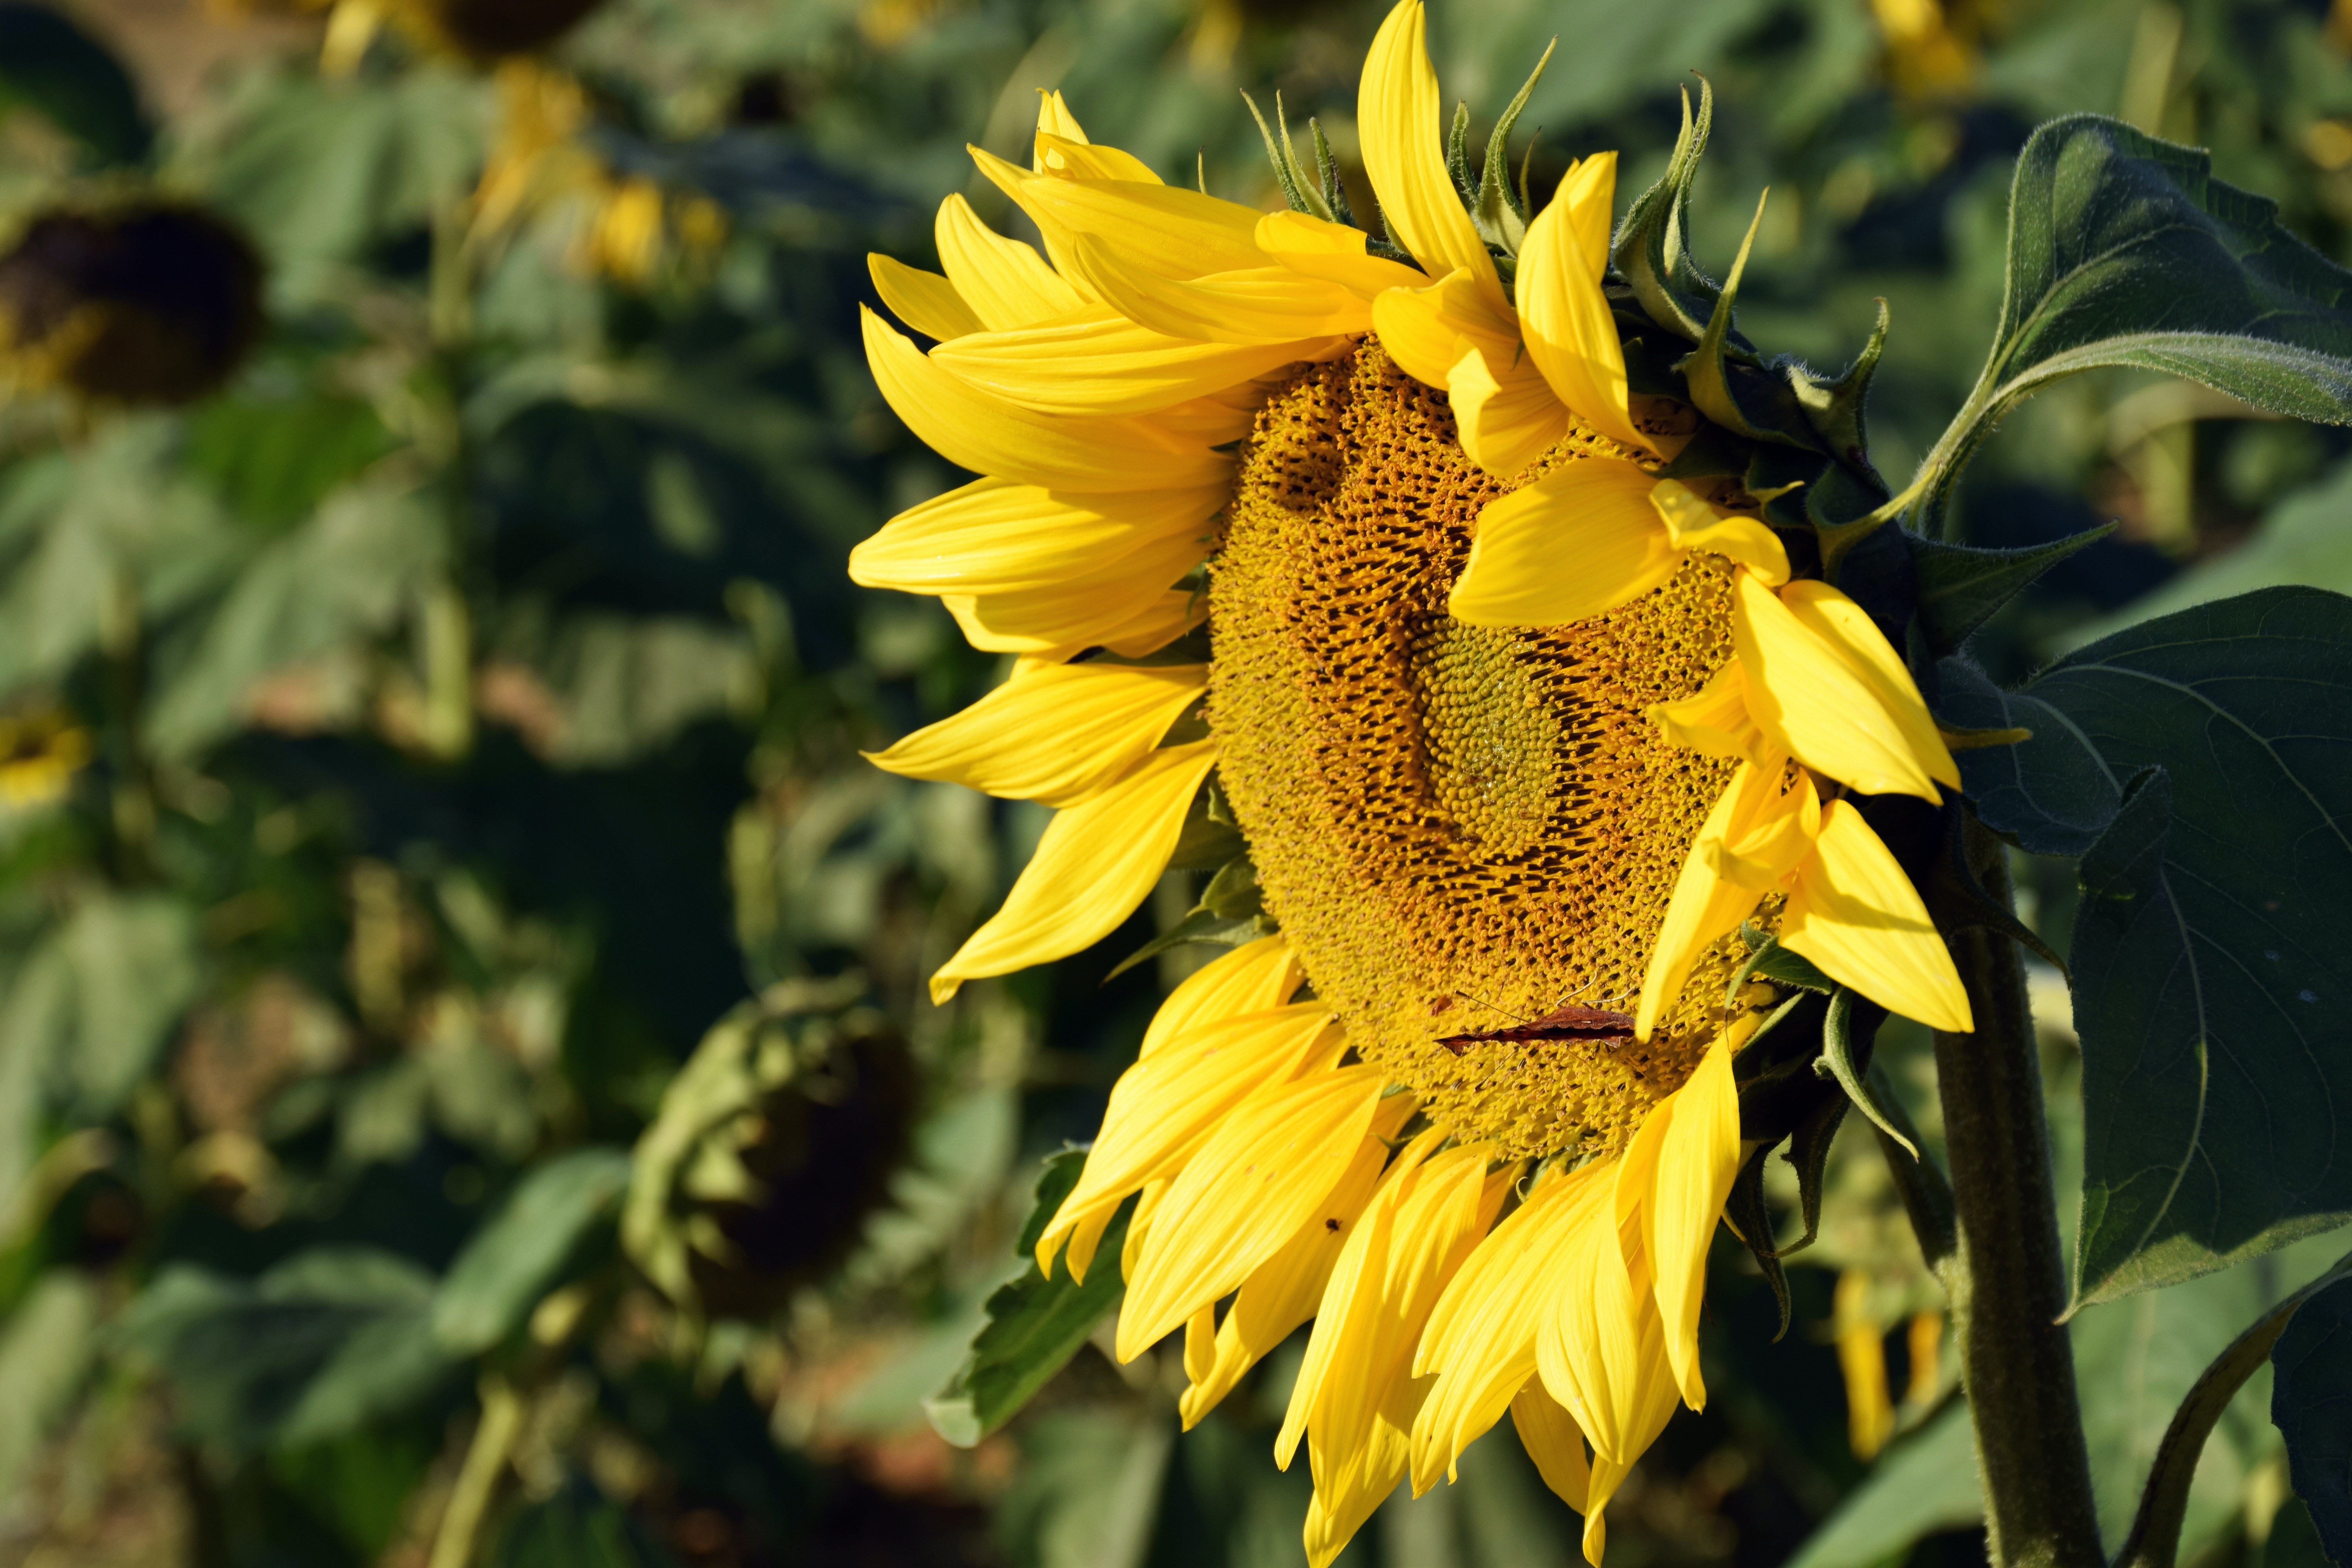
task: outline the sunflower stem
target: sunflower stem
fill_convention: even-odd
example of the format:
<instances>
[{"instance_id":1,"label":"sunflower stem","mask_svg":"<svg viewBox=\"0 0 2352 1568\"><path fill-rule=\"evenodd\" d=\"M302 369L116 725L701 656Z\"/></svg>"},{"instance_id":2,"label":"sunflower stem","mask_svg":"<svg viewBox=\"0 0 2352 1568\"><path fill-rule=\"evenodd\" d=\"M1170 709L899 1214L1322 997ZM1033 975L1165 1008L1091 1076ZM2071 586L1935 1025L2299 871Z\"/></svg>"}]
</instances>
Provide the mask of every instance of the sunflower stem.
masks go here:
<instances>
[{"instance_id":1,"label":"sunflower stem","mask_svg":"<svg viewBox=\"0 0 2352 1568\"><path fill-rule=\"evenodd\" d=\"M2069 1336L2060 1319L2068 1304L2039 1058L2018 948L2012 938L1954 921L1945 925L1978 1028L1973 1034L1937 1034L1935 1048L1958 1225L1958 1252L1945 1271L1965 1388L1973 1415L1988 1526L1990 1560L1995 1568L2099 1568L2103 1561ZM2012 897L2003 846L1971 816L1960 826L1969 859L1982 887L2005 908Z\"/></svg>"}]
</instances>

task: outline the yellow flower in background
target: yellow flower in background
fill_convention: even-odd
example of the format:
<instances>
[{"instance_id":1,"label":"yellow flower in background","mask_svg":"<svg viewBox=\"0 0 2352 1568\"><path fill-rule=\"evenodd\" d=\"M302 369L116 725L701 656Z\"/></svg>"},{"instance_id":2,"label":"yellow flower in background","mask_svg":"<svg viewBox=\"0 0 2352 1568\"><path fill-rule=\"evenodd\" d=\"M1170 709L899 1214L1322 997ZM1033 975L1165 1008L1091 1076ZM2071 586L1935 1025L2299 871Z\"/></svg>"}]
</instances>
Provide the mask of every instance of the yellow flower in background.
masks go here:
<instances>
[{"instance_id":1,"label":"yellow flower in background","mask_svg":"<svg viewBox=\"0 0 2352 1568\"><path fill-rule=\"evenodd\" d=\"M331 7L320 65L331 76L354 70L386 23L394 24L420 47L439 54L483 63L530 53L554 42L602 4L602 0L322 0Z\"/></svg>"},{"instance_id":2,"label":"yellow flower in background","mask_svg":"<svg viewBox=\"0 0 2352 1568\"><path fill-rule=\"evenodd\" d=\"M52 709L0 720L0 801L17 810L61 799L77 774L89 764L94 752L91 734L62 709Z\"/></svg>"},{"instance_id":3,"label":"yellow flower in background","mask_svg":"<svg viewBox=\"0 0 2352 1568\"><path fill-rule=\"evenodd\" d=\"M1602 279L1613 207L1614 158L1580 161L1539 213L1473 217L1448 172L1420 0L1403 0L1374 40L1358 109L1367 169L1397 251L1313 212L1264 213L1164 183L1132 155L1090 142L1059 94L1045 96L1030 165L972 155L1040 232L1045 254L989 230L960 196L939 210L939 274L874 257L877 292L929 350L867 312L865 341L883 395L919 437L981 479L901 514L852 554L858 583L940 596L976 647L1015 656L1008 680L975 705L876 756L884 768L1049 805L1055 815L1003 906L932 978L932 996L1075 952L1109 935L1142 904L1200 812L1239 824L1270 931L1186 978L1160 1007L1036 1257L1082 1278L1129 1201L1116 1351L1124 1361L1182 1330L1189 1426L1301 1323L1314 1322L1276 1453L1312 1469L1307 1556L1327 1564L1402 1479L1425 1491L1507 1411L1549 1485L1586 1516L1586 1554L1601 1561L1605 1505L1678 1405L1705 1403L1696 1342L1707 1247L1743 1152L1733 1061L1780 997L1746 974L1742 923L1766 931L1854 990L1942 1029L1968 1028L1967 1000L1917 895L1850 797L1885 791L1935 799L1958 775L1898 657L1844 595L1798 574L1751 497L1656 477L1697 423L1680 405L1633 395Z\"/></svg>"}]
</instances>

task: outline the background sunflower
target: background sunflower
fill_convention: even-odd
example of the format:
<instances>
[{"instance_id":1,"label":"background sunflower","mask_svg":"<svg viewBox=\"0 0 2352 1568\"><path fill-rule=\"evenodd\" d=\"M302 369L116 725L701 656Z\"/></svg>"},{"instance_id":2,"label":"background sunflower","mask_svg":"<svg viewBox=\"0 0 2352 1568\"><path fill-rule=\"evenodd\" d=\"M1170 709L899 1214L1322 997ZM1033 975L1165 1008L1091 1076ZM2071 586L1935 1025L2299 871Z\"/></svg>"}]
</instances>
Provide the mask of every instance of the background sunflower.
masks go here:
<instances>
[{"instance_id":1,"label":"background sunflower","mask_svg":"<svg viewBox=\"0 0 2352 1568\"><path fill-rule=\"evenodd\" d=\"M1656 1440L1588 1443L1597 1400L1545 1311L1638 1281L1515 1297L1546 1212L1592 1214L1591 1181L1522 1184L1571 1100L1613 1133L1724 1131L1697 1034L1625 1044L1655 943L1631 911L1669 901L1714 806L1769 728L1726 677L1733 596L1825 579L1800 542L1780 584L1731 548L1826 485L1716 468L1652 499L1677 426L1643 402L1709 324L1683 264L1737 285L1739 340L1804 359L1824 410L1866 358L1868 483L1896 490L1968 398L2001 314L2011 174L2036 123L2084 110L2189 144L2328 257L2352 260L2352 28L2322 0L1438 4L1427 16L1437 234L1382 188L1360 77L1389 5L1160 0L610 0L600 5L0 4L0 1556L26 1563L1247 1565L1298 1563L1307 1521L1344 1564L1494 1568L1572 1560L1605 1510L1609 1563L1858 1568L1981 1560L1984 1541L1952 1315L1881 1144L1950 1158L1924 1026L1895 1018L1853 1075L1885 1120L1807 1121L1839 1084L1766 1048L1834 1005L1779 957L1742 978L1739 1093L1774 1092L1792 1142L1685 1165L1769 1259L1720 1231L1685 1289L1644 1288L1696 1349L1635 1389ZM1792 772L1722 846L1754 938L1785 928L1801 874L1771 858L1854 808L1907 867L1902 816L2043 720L2000 694L2069 648L2183 607L2285 583L2347 589L2345 437L2151 369L2063 380L2007 415L1948 508L1955 540L2049 554L2036 581L1969 629L1979 708L1887 789L1784 744L1820 780L1811 831ZM2341 1250L2325 1236L2071 1319L2085 1387L2095 1505L2114 1548L2181 1395L2232 1337ZM1512 554L1494 511L1569 432L1619 475L1652 610L1528 608L1572 583L1462 569ZM2184 1500L2183 1560L2274 1568L2322 1560L2260 1388L2226 1408ZM2028 965L2063 1196L2113 1147L2056 968ZM1082 181L1152 179L1251 215L1143 265L1075 205ZM1610 227L1670 169L1706 81L1712 128L1667 248L1601 269ZM1271 1128L1330 1154L1319 1192L1203 1194L1212 1143L1258 1146ZM1565 257L1692 320L1595 356ZM2082 900L2075 859L2014 856L2024 922L2063 956ZM1348 713L1415 735L1448 832L1431 836ZM1509 877L1584 948L1511 963L1491 951ZM1383 665L1305 583L1388 582ZM1089 307L1191 351L1098 331L1040 354L1006 337ZM2276 1094L2276 1143L2310 1173L2318 1079ZM1311 1068L1284 1095L1208 1072L1202 1045ZM2258 770L2234 752L2222 783L2173 768L2176 813L2246 795ZM1003 911L1084 826L1095 876ZM1342 823L1281 782L1307 771L1391 813ZM118 245L133 220L173 225L195 258L151 288L159 244ZM1707 938L1714 998L1753 958L1736 921ZM1161 1221L1252 1207L1281 1243ZM1469 291L1378 306L1454 255ZM1502 1034L1565 1003L1599 1013L1530 1046ZM1363 1397L1381 1379L1425 1388L1426 1423ZM960 402L931 421L896 395L919 376ZM1391 1031L1373 1053L1332 1037L1336 1013ZM1425 1136L1448 1113L1508 1157Z\"/></svg>"}]
</instances>

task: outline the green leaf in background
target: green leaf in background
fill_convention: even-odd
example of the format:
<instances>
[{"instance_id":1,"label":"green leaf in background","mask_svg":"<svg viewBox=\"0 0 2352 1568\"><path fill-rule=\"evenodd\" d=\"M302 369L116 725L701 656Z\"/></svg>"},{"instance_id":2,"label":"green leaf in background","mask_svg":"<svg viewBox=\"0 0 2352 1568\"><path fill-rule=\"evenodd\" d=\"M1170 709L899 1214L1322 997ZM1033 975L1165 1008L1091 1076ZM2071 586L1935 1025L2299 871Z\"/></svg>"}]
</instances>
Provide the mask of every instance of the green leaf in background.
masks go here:
<instances>
[{"instance_id":1,"label":"green leaf in background","mask_svg":"<svg viewBox=\"0 0 2352 1568\"><path fill-rule=\"evenodd\" d=\"M613 1215L629 1182L631 1163L625 1151L590 1147L554 1158L531 1169L453 1261L436 1296L432 1315L434 1331L443 1344L459 1354L489 1350L516 1328L556 1280L593 1226Z\"/></svg>"},{"instance_id":2,"label":"green leaf in background","mask_svg":"<svg viewBox=\"0 0 2352 1568\"><path fill-rule=\"evenodd\" d=\"M56 10L33 4L0 4L0 116L19 105L38 111L60 131L80 142L100 163L131 163L145 158L153 138L131 79L110 53Z\"/></svg>"},{"instance_id":3,"label":"green leaf in background","mask_svg":"<svg viewBox=\"0 0 2352 1568\"><path fill-rule=\"evenodd\" d=\"M0 1500L13 1499L33 1468L50 1428L66 1411L90 1369L98 1346L98 1320L101 1306L97 1288L82 1272L67 1267L44 1273L14 1308L0 1336Z\"/></svg>"},{"instance_id":4,"label":"green leaf in background","mask_svg":"<svg viewBox=\"0 0 2352 1568\"><path fill-rule=\"evenodd\" d=\"M1957 1402L1885 1454L1864 1482L1806 1542L1787 1568L1870 1568L1897 1559L1911 1544L1927 1534L1975 1525L1984 1517L1973 1436L1967 1406Z\"/></svg>"},{"instance_id":5,"label":"green leaf in background","mask_svg":"<svg viewBox=\"0 0 2352 1568\"><path fill-rule=\"evenodd\" d=\"M2211 178L2210 153L2162 142L2104 116L2076 113L2041 125L2021 154L2012 188L2005 298L1991 354L1965 405L1927 458L1906 497L1920 497L1930 519L1975 447L2017 402L2048 382L2096 366L2133 366L2186 377L2270 411L2324 423L2352 423L2352 276L2280 226L2276 203Z\"/></svg>"},{"instance_id":6,"label":"green leaf in background","mask_svg":"<svg viewBox=\"0 0 2352 1568\"><path fill-rule=\"evenodd\" d=\"M2078 1302L2096 1301L2193 1277L2352 1219L2352 1160L2344 1153L2333 1109L2352 1100L2352 600L2315 590L2274 589L2157 620L2073 654L2023 689L2129 788L2113 821L2085 855L2070 961L2084 1064L2085 1169L2075 1289Z\"/></svg>"},{"instance_id":7,"label":"green leaf in background","mask_svg":"<svg viewBox=\"0 0 2352 1568\"><path fill-rule=\"evenodd\" d=\"M253 1282L238 1281L188 1264L168 1268L135 1302L122 1323L125 1338L173 1377L184 1419L194 1432L233 1455L251 1454L278 1443L315 1442L404 1408L431 1394L456 1365L431 1331L432 1277L394 1255L366 1247L320 1247L301 1253Z\"/></svg>"},{"instance_id":8,"label":"green leaf in background","mask_svg":"<svg viewBox=\"0 0 2352 1568\"><path fill-rule=\"evenodd\" d=\"M1030 1258L1022 1274L995 1291L986 1302L987 1323L974 1338L969 1357L944 1388L923 1405L926 1415L941 1436L960 1447L972 1447L1008 1420L1074 1355L1124 1292L1119 1259L1133 1204L1131 1198L1108 1224L1083 1284L1069 1278L1066 1253L1056 1257L1055 1275L1047 1279ZM1031 1255L1053 1215L1078 1180L1087 1151L1075 1148L1048 1158L1035 1190L1035 1201L1018 1244L1022 1256Z\"/></svg>"},{"instance_id":9,"label":"green leaf in background","mask_svg":"<svg viewBox=\"0 0 2352 1568\"><path fill-rule=\"evenodd\" d=\"M2285 1441L2294 1493L2303 1500L2329 1557L2338 1563L2352 1560L2352 1282L2340 1282L2319 1292L2294 1314L2272 1352L2274 1384L2271 1416Z\"/></svg>"},{"instance_id":10,"label":"green leaf in background","mask_svg":"<svg viewBox=\"0 0 2352 1568\"><path fill-rule=\"evenodd\" d=\"M1948 543L1915 535L1906 538L1916 574L1917 617L1931 653L1939 658L1951 654L1990 617L2042 574L2078 551L2110 535L2117 525L2111 522L2049 543L2020 549L1994 550Z\"/></svg>"},{"instance_id":11,"label":"green leaf in background","mask_svg":"<svg viewBox=\"0 0 2352 1568\"><path fill-rule=\"evenodd\" d=\"M305 517L338 485L399 445L371 405L358 398L331 395L295 398L223 397L211 400L190 415L184 459L189 468L210 480L238 521L274 531Z\"/></svg>"}]
</instances>

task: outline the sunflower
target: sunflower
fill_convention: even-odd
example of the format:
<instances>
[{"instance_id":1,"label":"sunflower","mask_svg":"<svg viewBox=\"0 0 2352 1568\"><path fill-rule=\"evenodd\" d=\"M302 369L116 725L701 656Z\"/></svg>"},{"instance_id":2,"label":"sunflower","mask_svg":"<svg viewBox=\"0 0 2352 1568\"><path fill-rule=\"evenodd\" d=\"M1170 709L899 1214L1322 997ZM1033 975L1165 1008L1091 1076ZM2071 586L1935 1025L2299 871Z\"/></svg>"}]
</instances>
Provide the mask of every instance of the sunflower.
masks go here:
<instances>
[{"instance_id":1,"label":"sunflower","mask_svg":"<svg viewBox=\"0 0 2352 1568\"><path fill-rule=\"evenodd\" d=\"M1966 993L1912 883L1855 803L1868 794L1938 799L1958 774L1901 657L1736 480L1675 459L1708 435L1692 402L1635 392L1610 269L1614 155L1576 162L1541 211L1500 178L1508 113L1474 184L1458 117L1448 155L1420 0L1403 0L1380 28L1360 83L1360 136L1388 239L1358 228L1318 132L1318 189L1282 134L1267 137L1292 210L1268 214L1164 183L1132 155L1089 142L1059 94L1045 96L1028 168L974 151L982 171L1037 227L1046 254L991 231L960 196L939 210L940 275L874 257L877 291L929 352L868 311L865 342L882 395L921 440L981 479L897 517L851 558L860 584L939 595L976 647L1014 656L1009 679L971 708L878 753L881 767L1055 808L1033 858L999 910L931 979L932 996L1080 951L1119 927L1180 854L1234 835L1244 847L1204 894L1202 923L1237 944L1173 989L1117 1085L1082 1173L1037 1243L1039 1268L1123 1269L1116 1352L1126 1361L1181 1329L1189 1426L1302 1323L1314 1323L1276 1451L1286 1467L1304 1442L1316 1487L1304 1537L1320 1568L1402 1480L1426 1490L1505 1413L1601 1561L1605 1504L1678 1405L1706 1400L1696 1343L1706 1249L1744 1155L1735 1058L1785 1012L1748 949L1776 942L1858 994L1947 1031L1970 1026ZM1129 1215L1116 1265L1096 1257L1119 1215Z\"/></svg>"}]
</instances>

